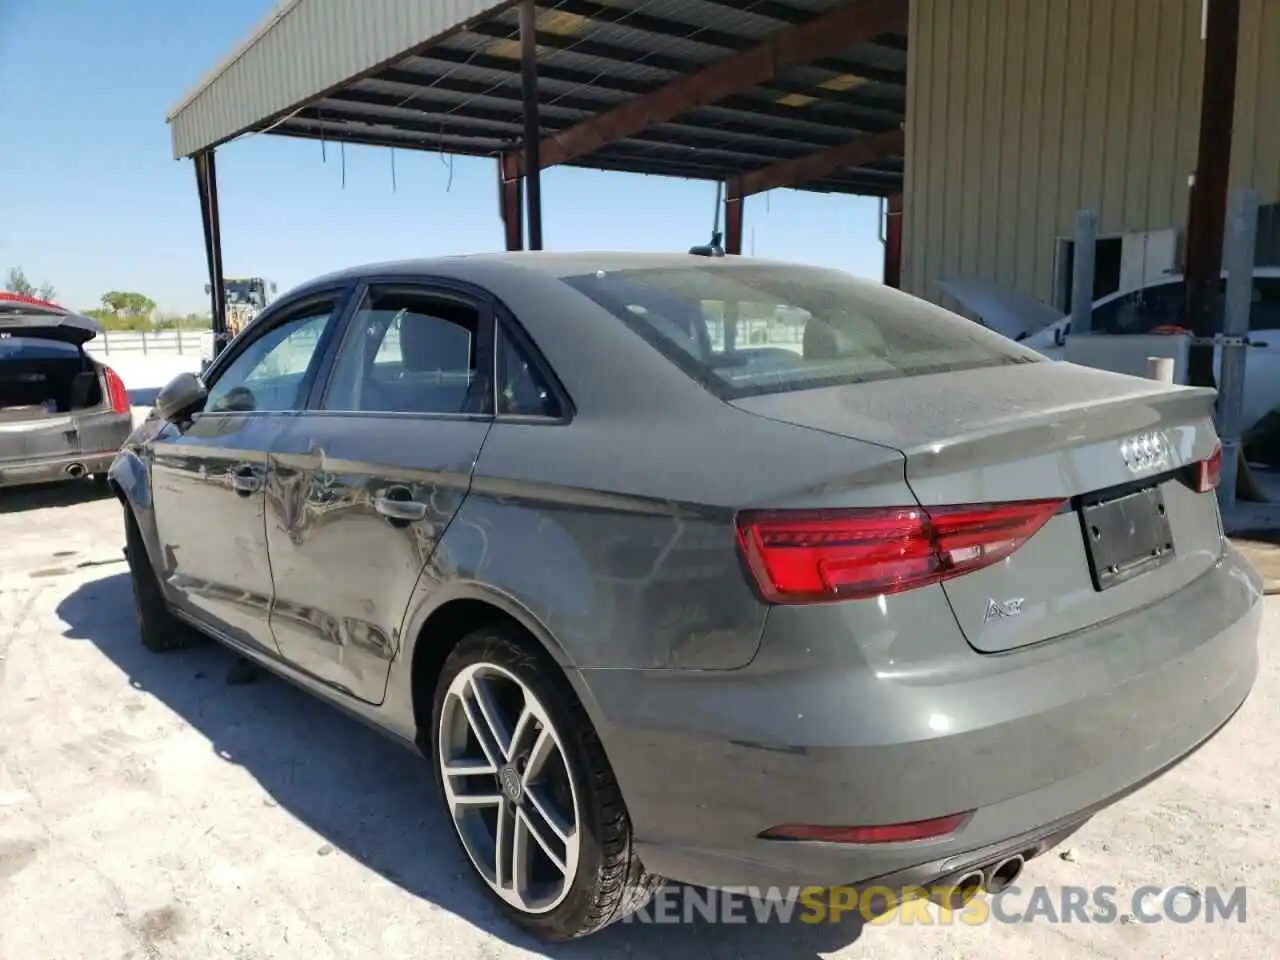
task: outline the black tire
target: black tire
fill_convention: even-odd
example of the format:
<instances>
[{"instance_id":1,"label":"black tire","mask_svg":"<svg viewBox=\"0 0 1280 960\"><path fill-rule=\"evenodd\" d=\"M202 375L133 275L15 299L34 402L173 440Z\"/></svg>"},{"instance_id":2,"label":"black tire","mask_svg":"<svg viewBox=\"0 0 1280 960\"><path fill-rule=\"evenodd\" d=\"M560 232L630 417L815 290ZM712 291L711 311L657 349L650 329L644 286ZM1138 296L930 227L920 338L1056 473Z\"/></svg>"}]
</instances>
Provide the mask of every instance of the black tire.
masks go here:
<instances>
[{"instance_id":1,"label":"black tire","mask_svg":"<svg viewBox=\"0 0 1280 960\"><path fill-rule=\"evenodd\" d=\"M478 663L491 664L512 673L531 690L544 707L563 745L563 758L579 801L579 853L575 876L561 902L547 913L529 913L501 899L474 866L456 824L453 834L476 880L507 919L545 941L566 941L594 933L645 905L664 881L645 870L634 848L630 820L619 787L592 723L562 672L531 638L516 626L500 625L477 630L460 641L446 660L436 687L432 710L431 759L440 800L451 823L439 757L440 729L444 703L452 681L464 670Z\"/></svg>"},{"instance_id":2,"label":"black tire","mask_svg":"<svg viewBox=\"0 0 1280 960\"><path fill-rule=\"evenodd\" d=\"M161 653L188 648L199 642L200 638L196 631L175 617L169 608L156 574L149 559L135 518L129 508L124 507L124 518L126 537L125 555L129 568L135 608L142 645L152 652Z\"/></svg>"}]
</instances>

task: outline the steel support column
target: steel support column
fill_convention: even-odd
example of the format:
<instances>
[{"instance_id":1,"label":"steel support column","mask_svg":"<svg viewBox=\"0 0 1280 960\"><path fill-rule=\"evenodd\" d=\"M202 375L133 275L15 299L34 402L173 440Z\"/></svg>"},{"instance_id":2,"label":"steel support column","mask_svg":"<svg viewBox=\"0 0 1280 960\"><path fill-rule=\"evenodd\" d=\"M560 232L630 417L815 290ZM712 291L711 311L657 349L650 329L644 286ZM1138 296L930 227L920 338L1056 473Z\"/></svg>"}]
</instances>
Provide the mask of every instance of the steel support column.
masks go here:
<instances>
[{"instance_id":1,"label":"steel support column","mask_svg":"<svg viewBox=\"0 0 1280 960\"><path fill-rule=\"evenodd\" d=\"M885 231L884 267L883 280L885 285L897 289L901 289L901 261L903 230L903 198L901 194L894 194L888 198Z\"/></svg>"},{"instance_id":2,"label":"steel support column","mask_svg":"<svg viewBox=\"0 0 1280 960\"><path fill-rule=\"evenodd\" d=\"M1245 383L1245 373L1259 205L1257 192L1244 189L1235 195L1227 239L1227 277L1223 324L1224 341L1221 357L1221 372L1217 402L1217 428L1223 447L1223 456L1219 497L1223 512L1230 512L1235 502L1242 429L1241 412Z\"/></svg>"},{"instance_id":3,"label":"steel support column","mask_svg":"<svg viewBox=\"0 0 1280 960\"><path fill-rule=\"evenodd\" d=\"M1189 203L1186 249L1186 316L1189 327L1196 338L1209 338L1218 332L1215 311L1219 299L1230 171L1239 38L1240 0L1207 0L1202 89L1197 163ZM1188 361L1188 381L1193 385L1213 386L1214 376L1213 345L1192 343Z\"/></svg>"},{"instance_id":4,"label":"steel support column","mask_svg":"<svg viewBox=\"0 0 1280 960\"><path fill-rule=\"evenodd\" d=\"M538 94L536 18L537 10L534 0L524 0L519 9L524 138L523 151L523 167L526 180L528 235L528 249L537 251L543 249L540 180L541 163L540 154L540 128Z\"/></svg>"},{"instance_id":5,"label":"steel support column","mask_svg":"<svg viewBox=\"0 0 1280 960\"><path fill-rule=\"evenodd\" d=\"M217 356L228 341L226 317L223 289L224 285L220 231L220 217L218 203L214 152L210 150L194 154L193 160L201 209L211 301L211 319L214 342L213 355Z\"/></svg>"},{"instance_id":6,"label":"steel support column","mask_svg":"<svg viewBox=\"0 0 1280 960\"><path fill-rule=\"evenodd\" d=\"M505 246L508 251L523 250L522 187L522 179L519 173L519 165L518 156L513 153L504 153L497 158L499 193L499 208L504 231Z\"/></svg>"},{"instance_id":7,"label":"steel support column","mask_svg":"<svg viewBox=\"0 0 1280 960\"><path fill-rule=\"evenodd\" d=\"M742 194L740 184L732 180L727 186L724 204L725 230L724 241L724 251L726 255L741 255L742 249L744 222L744 208L745 198Z\"/></svg>"},{"instance_id":8,"label":"steel support column","mask_svg":"<svg viewBox=\"0 0 1280 960\"><path fill-rule=\"evenodd\" d=\"M1098 224L1097 214L1084 208L1077 213L1074 237L1070 333L1075 336L1083 336L1091 333L1096 271L1096 255Z\"/></svg>"}]
</instances>

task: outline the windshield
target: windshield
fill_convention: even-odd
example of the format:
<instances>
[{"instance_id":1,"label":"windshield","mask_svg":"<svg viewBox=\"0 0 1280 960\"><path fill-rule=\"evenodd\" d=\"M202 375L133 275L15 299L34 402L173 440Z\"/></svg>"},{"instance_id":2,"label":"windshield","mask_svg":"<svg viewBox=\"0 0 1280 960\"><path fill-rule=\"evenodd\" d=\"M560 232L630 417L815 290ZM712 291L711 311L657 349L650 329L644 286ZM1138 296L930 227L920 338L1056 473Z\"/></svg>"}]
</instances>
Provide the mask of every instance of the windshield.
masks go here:
<instances>
[{"instance_id":1,"label":"windshield","mask_svg":"<svg viewBox=\"0 0 1280 960\"><path fill-rule=\"evenodd\" d=\"M262 284L258 282L245 280L233 280L224 282L225 299L227 303L257 306L265 306L265 298Z\"/></svg>"},{"instance_id":2,"label":"windshield","mask_svg":"<svg viewBox=\"0 0 1280 960\"><path fill-rule=\"evenodd\" d=\"M564 278L567 283L628 324L690 374L726 398L1021 363L1042 362L1044 357L949 311L877 283L857 279L837 271L802 266L716 263L653 269L606 271Z\"/></svg>"}]
</instances>

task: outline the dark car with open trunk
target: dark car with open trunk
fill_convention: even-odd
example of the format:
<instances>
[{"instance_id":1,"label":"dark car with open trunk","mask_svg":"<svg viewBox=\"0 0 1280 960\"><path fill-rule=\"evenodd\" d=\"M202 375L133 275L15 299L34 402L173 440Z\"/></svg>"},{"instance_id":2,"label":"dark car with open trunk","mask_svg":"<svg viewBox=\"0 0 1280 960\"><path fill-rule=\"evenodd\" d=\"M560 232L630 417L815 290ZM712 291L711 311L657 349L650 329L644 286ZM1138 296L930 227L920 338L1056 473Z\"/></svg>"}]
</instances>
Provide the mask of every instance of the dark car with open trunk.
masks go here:
<instances>
[{"instance_id":1,"label":"dark car with open trunk","mask_svg":"<svg viewBox=\"0 0 1280 960\"><path fill-rule=\"evenodd\" d=\"M84 346L102 331L98 322L47 302L4 292L0 297L0 487L90 476L104 479L114 455L132 431L132 416L126 388L118 374L86 353Z\"/></svg>"}]
</instances>

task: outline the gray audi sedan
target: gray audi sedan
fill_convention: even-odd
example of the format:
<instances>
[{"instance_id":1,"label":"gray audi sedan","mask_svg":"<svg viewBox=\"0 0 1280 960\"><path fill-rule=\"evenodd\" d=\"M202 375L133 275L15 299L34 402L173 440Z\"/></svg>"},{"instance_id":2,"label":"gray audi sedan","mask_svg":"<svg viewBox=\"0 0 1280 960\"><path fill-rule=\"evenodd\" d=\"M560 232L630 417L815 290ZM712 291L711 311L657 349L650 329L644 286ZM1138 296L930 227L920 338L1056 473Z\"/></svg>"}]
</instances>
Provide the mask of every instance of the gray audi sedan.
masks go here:
<instances>
[{"instance_id":1,"label":"gray audi sedan","mask_svg":"<svg viewBox=\"0 0 1280 960\"><path fill-rule=\"evenodd\" d=\"M579 253L475 256L375 265L326 276L279 298L203 374L177 377L113 464L143 645L162 652L208 635L418 750L430 761L462 853L488 892L515 922L550 940L586 935L638 908L664 878L710 887L909 886L996 890L1103 808L1162 774L1220 730L1247 697L1256 674L1261 581L1224 537L1216 499L1221 453L1212 422L1214 394L1054 362L923 300L836 271L736 257Z\"/></svg>"}]
</instances>

